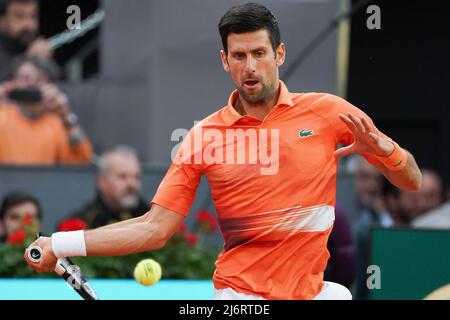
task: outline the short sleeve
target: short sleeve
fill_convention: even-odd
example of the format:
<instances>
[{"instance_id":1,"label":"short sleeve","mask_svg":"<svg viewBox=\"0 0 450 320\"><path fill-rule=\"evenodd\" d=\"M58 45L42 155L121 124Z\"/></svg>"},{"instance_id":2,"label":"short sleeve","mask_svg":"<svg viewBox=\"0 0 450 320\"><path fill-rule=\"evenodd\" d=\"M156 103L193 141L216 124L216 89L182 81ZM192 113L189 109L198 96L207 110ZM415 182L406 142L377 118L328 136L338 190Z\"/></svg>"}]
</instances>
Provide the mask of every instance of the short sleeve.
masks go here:
<instances>
[{"instance_id":1,"label":"short sleeve","mask_svg":"<svg viewBox=\"0 0 450 320\"><path fill-rule=\"evenodd\" d=\"M197 163L195 154L202 151L194 143L194 138L193 128L184 139L168 171L161 182L152 201L152 202L186 217L195 199L196 192L203 172L202 163Z\"/></svg>"},{"instance_id":2,"label":"short sleeve","mask_svg":"<svg viewBox=\"0 0 450 320\"><path fill-rule=\"evenodd\" d=\"M344 99L331 94L325 94L313 104L314 110L322 115L329 122L335 133L336 140L337 144L349 145L353 143L354 137L351 131L343 121L339 118L339 114L343 114L345 115L349 112L359 117L364 117L374 129L377 134L390 141L393 140L378 130L370 117L361 110ZM374 165L380 165L381 163L376 157L370 154L361 154L368 162Z\"/></svg>"}]
</instances>

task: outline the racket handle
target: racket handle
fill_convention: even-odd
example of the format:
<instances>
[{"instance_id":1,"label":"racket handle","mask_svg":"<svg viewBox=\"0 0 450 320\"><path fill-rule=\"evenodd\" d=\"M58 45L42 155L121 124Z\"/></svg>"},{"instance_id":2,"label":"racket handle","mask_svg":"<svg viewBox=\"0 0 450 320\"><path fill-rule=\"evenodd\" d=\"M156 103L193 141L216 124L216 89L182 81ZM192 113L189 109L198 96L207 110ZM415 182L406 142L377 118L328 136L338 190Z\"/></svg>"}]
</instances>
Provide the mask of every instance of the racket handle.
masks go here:
<instances>
[{"instance_id":1,"label":"racket handle","mask_svg":"<svg viewBox=\"0 0 450 320\"><path fill-rule=\"evenodd\" d=\"M66 281L84 300L98 300L96 293L81 273L78 267L68 258L59 258L56 263L54 271ZM42 257L42 249L38 246L31 246L28 251L28 256L29 260L35 263L39 263ZM41 232L37 234L37 238L44 236ZM74 269L78 268L78 270Z\"/></svg>"},{"instance_id":2,"label":"racket handle","mask_svg":"<svg viewBox=\"0 0 450 320\"><path fill-rule=\"evenodd\" d=\"M28 259L34 263L39 263L42 257L42 249L37 246L33 246L29 248L28 253ZM62 276L66 271L64 267L61 263L61 259L58 259L58 260L55 266L55 270L54 270L58 275Z\"/></svg>"},{"instance_id":3,"label":"racket handle","mask_svg":"<svg viewBox=\"0 0 450 320\"><path fill-rule=\"evenodd\" d=\"M33 246L29 248L28 253L28 259L34 263L39 263L42 257L42 250L40 247L36 246Z\"/></svg>"},{"instance_id":4,"label":"racket handle","mask_svg":"<svg viewBox=\"0 0 450 320\"><path fill-rule=\"evenodd\" d=\"M29 248L28 253L28 258L34 263L39 263L40 259L41 261L42 254L42 250L40 247L36 246L33 246ZM44 233L40 232L36 235L36 239L38 239L44 235L42 234Z\"/></svg>"}]
</instances>

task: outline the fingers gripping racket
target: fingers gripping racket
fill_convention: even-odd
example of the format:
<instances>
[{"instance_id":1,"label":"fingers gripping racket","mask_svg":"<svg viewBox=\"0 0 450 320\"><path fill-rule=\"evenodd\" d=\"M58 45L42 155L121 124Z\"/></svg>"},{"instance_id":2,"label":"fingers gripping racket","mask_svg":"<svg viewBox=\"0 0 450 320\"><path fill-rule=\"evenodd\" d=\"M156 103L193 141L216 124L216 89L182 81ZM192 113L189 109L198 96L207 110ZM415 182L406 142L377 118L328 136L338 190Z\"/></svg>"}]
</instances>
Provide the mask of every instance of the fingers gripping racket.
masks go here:
<instances>
[{"instance_id":1,"label":"fingers gripping racket","mask_svg":"<svg viewBox=\"0 0 450 320\"><path fill-rule=\"evenodd\" d=\"M79 267L69 258L58 258L55 268L55 272L67 282L84 300L99 300L95 292L84 276L82 274ZM31 261L38 264L42 256L42 249L37 246L31 246L28 251L28 257ZM41 233L37 236L40 237Z\"/></svg>"}]
</instances>

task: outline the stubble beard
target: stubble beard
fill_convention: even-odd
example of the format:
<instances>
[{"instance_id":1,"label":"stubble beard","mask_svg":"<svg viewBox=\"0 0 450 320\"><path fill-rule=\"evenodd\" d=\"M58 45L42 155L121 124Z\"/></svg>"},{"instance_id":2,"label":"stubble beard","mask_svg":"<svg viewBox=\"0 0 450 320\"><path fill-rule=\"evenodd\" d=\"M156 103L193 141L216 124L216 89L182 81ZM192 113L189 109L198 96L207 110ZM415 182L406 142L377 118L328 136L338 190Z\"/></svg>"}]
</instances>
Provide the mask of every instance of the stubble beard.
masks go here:
<instances>
[{"instance_id":1,"label":"stubble beard","mask_svg":"<svg viewBox=\"0 0 450 320\"><path fill-rule=\"evenodd\" d=\"M242 85L242 87L238 89L240 95L243 99L249 103L256 104L265 102L268 98L272 96L276 90L276 81L273 81L271 84L267 85L260 81L259 83L263 86L262 87L260 91L253 94L247 94L244 89Z\"/></svg>"}]
</instances>

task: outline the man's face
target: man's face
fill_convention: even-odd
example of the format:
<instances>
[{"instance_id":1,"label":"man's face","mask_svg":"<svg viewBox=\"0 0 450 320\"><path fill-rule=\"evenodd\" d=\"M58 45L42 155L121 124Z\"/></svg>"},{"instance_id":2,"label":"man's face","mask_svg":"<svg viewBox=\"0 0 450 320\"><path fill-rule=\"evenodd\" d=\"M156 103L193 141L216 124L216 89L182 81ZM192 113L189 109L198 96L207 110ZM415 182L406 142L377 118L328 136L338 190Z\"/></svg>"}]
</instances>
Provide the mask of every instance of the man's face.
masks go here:
<instances>
[{"instance_id":1,"label":"man's face","mask_svg":"<svg viewBox=\"0 0 450 320\"><path fill-rule=\"evenodd\" d=\"M3 225L5 230L6 235L12 234L16 232L23 227L23 218L27 215L33 217L33 219L38 220L38 209L33 202L25 202L14 206L8 209L5 213L3 221Z\"/></svg>"},{"instance_id":2,"label":"man's face","mask_svg":"<svg viewBox=\"0 0 450 320\"><path fill-rule=\"evenodd\" d=\"M140 178L141 174L140 169L140 165L137 159L133 156L120 154L112 154L108 156L106 172L99 178L99 187L101 194L104 199L115 207L115 209L124 210L134 209L138 204L141 187L141 182Z\"/></svg>"},{"instance_id":3,"label":"man's face","mask_svg":"<svg viewBox=\"0 0 450 320\"><path fill-rule=\"evenodd\" d=\"M407 221L411 221L421 215L434 209L439 206L442 200L442 187L440 182L435 175L427 171L422 171L422 183L421 188L418 192L401 191L399 199L399 209L401 214Z\"/></svg>"},{"instance_id":4,"label":"man's face","mask_svg":"<svg viewBox=\"0 0 450 320\"><path fill-rule=\"evenodd\" d=\"M435 175L425 170L422 174L422 184L420 192L423 198L424 206L422 209L422 213L427 212L439 206L442 201L442 187L441 183Z\"/></svg>"},{"instance_id":5,"label":"man's face","mask_svg":"<svg viewBox=\"0 0 450 320\"><path fill-rule=\"evenodd\" d=\"M423 196L418 192L404 191L400 191L398 202L398 213L405 222L409 223L416 218L422 213L423 213L423 209L426 205Z\"/></svg>"},{"instance_id":6,"label":"man's face","mask_svg":"<svg viewBox=\"0 0 450 320\"><path fill-rule=\"evenodd\" d=\"M36 37L39 29L38 10L37 4L33 3L28 3L12 2L7 8L5 15L1 19L0 27L2 32L10 38L18 41L24 45L27 45L33 41Z\"/></svg>"},{"instance_id":7,"label":"man's face","mask_svg":"<svg viewBox=\"0 0 450 320\"><path fill-rule=\"evenodd\" d=\"M37 87L48 82L48 78L44 72L42 71L31 62L26 62L19 65L15 73L14 78L15 81L20 84L21 87L30 87L32 86Z\"/></svg>"},{"instance_id":8,"label":"man's face","mask_svg":"<svg viewBox=\"0 0 450 320\"><path fill-rule=\"evenodd\" d=\"M382 187L382 182L383 182L381 174L371 165L365 161L361 161L357 169L355 176L355 190L359 199L362 204L366 205L370 204L372 199L381 195Z\"/></svg>"},{"instance_id":9,"label":"man's face","mask_svg":"<svg viewBox=\"0 0 450 320\"><path fill-rule=\"evenodd\" d=\"M20 64L16 71L14 76L14 80L17 84L17 88L24 88L39 87L44 84L48 83L48 79L45 73L42 71L31 62L26 62L21 64ZM28 112L33 115L36 119L46 112L46 108L44 103L27 103L28 107Z\"/></svg>"},{"instance_id":10,"label":"man's face","mask_svg":"<svg viewBox=\"0 0 450 320\"><path fill-rule=\"evenodd\" d=\"M221 50L221 59L225 70L231 73L232 79L242 98L251 103L257 103L262 102L272 95L278 87L278 81L279 77L278 68L283 64L285 57L285 49L284 44L280 44L275 53L272 47L269 36L269 33L265 28L257 31L239 34L233 33L229 34L227 39L228 49L228 54Z\"/></svg>"}]
</instances>

